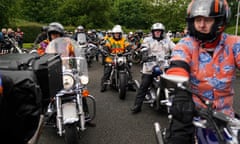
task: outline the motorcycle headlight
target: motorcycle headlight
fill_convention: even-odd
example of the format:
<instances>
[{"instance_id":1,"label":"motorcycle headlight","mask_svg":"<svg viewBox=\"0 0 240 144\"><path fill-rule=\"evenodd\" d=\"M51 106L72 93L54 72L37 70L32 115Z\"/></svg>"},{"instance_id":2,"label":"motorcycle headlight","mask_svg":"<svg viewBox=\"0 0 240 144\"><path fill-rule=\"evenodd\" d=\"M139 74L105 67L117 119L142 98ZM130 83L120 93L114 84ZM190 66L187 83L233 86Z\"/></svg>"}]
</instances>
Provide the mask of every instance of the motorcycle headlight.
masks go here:
<instances>
[{"instance_id":1,"label":"motorcycle headlight","mask_svg":"<svg viewBox=\"0 0 240 144\"><path fill-rule=\"evenodd\" d=\"M89 80L88 76L84 75L80 76L80 78L81 84L86 85L88 84Z\"/></svg>"},{"instance_id":2,"label":"motorcycle headlight","mask_svg":"<svg viewBox=\"0 0 240 144\"><path fill-rule=\"evenodd\" d=\"M73 75L69 74L63 74L63 86L65 90L67 90L72 89L75 83L75 81Z\"/></svg>"},{"instance_id":3,"label":"motorcycle headlight","mask_svg":"<svg viewBox=\"0 0 240 144\"><path fill-rule=\"evenodd\" d=\"M118 61L119 64L126 63L126 57L119 57L117 61Z\"/></svg>"}]
</instances>

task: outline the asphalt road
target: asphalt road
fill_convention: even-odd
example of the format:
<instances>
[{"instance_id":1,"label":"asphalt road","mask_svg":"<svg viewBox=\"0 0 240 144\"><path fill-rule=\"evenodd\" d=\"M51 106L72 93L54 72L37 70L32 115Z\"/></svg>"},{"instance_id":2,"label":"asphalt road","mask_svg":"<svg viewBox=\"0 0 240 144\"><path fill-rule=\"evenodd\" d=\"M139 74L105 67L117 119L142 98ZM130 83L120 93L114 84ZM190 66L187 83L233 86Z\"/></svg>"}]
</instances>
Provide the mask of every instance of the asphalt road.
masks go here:
<instances>
[{"instance_id":1,"label":"asphalt road","mask_svg":"<svg viewBox=\"0 0 240 144\"><path fill-rule=\"evenodd\" d=\"M100 80L103 74L103 67L100 62L94 62L92 66L89 70L90 82L88 87L91 94L95 96L96 100L97 108L97 113L96 117L93 122L96 123L96 127L89 127L84 131L81 134L80 140L79 144L156 144L156 140L154 134L153 123L157 121L160 122L163 127L167 125L167 121L166 114L159 113L150 108L147 104L143 105L142 112L135 115L131 114L130 109L134 102L136 92L127 91L127 95L125 100L120 100L116 91L109 89L103 93L100 92ZM45 127L42 132L39 142L39 144L64 144L63 137L58 136L54 128ZM239 103L240 99L239 79L238 77L238 82L235 83L236 97L235 95L234 105L237 112L240 112L239 106L240 107ZM133 78L140 80L140 66L135 64L132 68Z\"/></svg>"}]
</instances>

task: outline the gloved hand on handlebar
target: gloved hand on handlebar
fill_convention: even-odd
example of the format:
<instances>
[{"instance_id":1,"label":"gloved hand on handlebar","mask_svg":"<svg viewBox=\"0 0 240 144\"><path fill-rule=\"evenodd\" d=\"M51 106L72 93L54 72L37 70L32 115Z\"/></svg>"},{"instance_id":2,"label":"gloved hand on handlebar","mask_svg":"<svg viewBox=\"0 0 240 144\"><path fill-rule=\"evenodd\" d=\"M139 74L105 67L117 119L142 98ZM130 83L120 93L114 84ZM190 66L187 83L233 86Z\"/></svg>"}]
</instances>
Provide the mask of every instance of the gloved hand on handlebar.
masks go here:
<instances>
[{"instance_id":1,"label":"gloved hand on handlebar","mask_svg":"<svg viewBox=\"0 0 240 144\"><path fill-rule=\"evenodd\" d=\"M173 104L170 109L170 113L172 114L173 118L177 119L177 120L182 122L184 123L188 123L192 121L195 111L195 105L192 99L192 95L188 92L182 90L178 90L174 98L173 99Z\"/></svg>"}]
</instances>

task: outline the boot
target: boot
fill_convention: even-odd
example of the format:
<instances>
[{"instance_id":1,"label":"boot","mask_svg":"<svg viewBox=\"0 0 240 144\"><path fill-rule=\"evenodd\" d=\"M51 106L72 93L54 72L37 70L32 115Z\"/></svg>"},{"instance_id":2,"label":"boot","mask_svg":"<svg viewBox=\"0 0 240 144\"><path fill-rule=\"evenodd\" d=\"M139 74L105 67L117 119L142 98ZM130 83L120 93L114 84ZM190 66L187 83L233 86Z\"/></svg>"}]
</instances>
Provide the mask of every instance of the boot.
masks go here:
<instances>
[{"instance_id":1,"label":"boot","mask_svg":"<svg viewBox=\"0 0 240 144\"><path fill-rule=\"evenodd\" d=\"M105 92L107 87L104 83L101 87L101 91L100 89L101 92Z\"/></svg>"},{"instance_id":2,"label":"boot","mask_svg":"<svg viewBox=\"0 0 240 144\"><path fill-rule=\"evenodd\" d=\"M131 109L132 113L135 114L141 112L141 105L134 105Z\"/></svg>"},{"instance_id":3,"label":"boot","mask_svg":"<svg viewBox=\"0 0 240 144\"><path fill-rule=\"evenodd\" d=\"M129 90L135 92L136 90L133 84L129 84L128 89Z\"/></svg>"},{"instance_id":4,"label":"boot","mask_svg":"<svg viewBox=\"0 0 240 144\"><path fill-rule=\"evenodd\" d=\"M136 90L134 83L134 81L133 80L129 80L128 85L128 90L133 91L135 92Z\"/></svg>"}]
</instances>

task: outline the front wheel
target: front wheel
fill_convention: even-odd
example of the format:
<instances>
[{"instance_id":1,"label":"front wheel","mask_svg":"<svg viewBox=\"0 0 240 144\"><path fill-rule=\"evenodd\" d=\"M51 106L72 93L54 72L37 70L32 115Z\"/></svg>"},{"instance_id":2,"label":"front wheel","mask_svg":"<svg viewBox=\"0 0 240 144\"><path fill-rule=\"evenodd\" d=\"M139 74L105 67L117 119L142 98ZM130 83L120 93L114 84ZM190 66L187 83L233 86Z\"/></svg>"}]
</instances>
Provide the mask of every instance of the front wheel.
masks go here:
<instances>
[{"instance_id":1,"label":"front wheel","mask_svg":"<svg viewBox=\"0 0 240 144\"><path fill-rule=\"evenodd\" d=\"M68 144L78 144L78 132L77 128L75 124L68 124L66 125L65 126L65 138L64 136L65 140L65 143Z\"/></svg>"},{"instance_id":2,"label":"front wheel","mask_svg":"<svg viewBox=\"0 0 240 144\"><path fill-rule=\"evenodd\" d=\"M141 56L135 53L133 53L131 57L132 57L132 61L135 65L136 64L140 63L141 59Z\"/></svg>"},{"instance_id":3,"label":"front wheel","mask_svg":"<svg viewBox=\"0 0 240 144\"><path fill-rule=\"evenodd\" d=\"M118 89L119 93L119 98L123 100L124 98L125 100L126 95L126 91L127 81L127 77L126 73L119 73Z\"/></svg>"}]
</instances>

